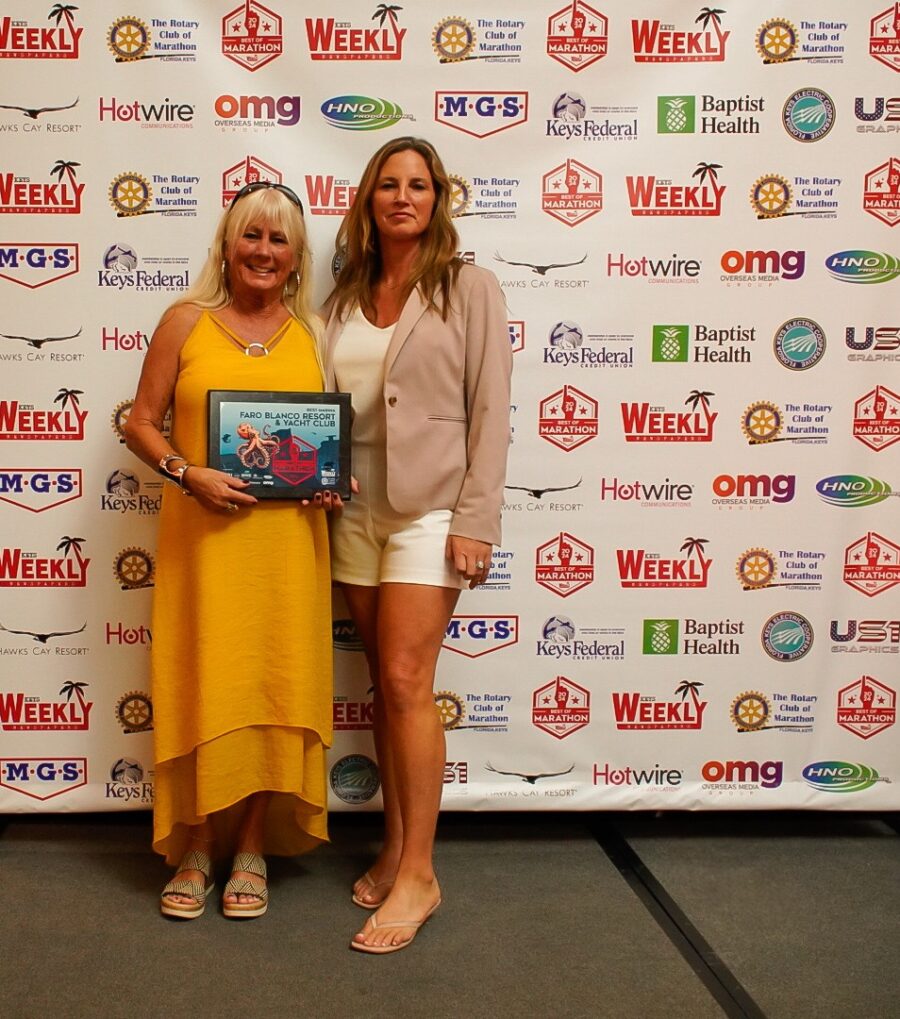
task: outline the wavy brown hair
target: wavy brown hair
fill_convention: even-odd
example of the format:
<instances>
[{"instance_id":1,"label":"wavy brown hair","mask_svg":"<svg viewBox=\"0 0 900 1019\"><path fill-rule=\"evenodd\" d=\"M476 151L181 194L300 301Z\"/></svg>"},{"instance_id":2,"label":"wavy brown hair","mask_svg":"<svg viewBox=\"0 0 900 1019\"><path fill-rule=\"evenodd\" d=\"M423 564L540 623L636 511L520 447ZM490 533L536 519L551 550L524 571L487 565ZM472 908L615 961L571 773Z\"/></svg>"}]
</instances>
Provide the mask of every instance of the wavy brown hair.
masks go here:
<instances>
[{"instance_id":1,"label":"wavy brown hair","mask_svg":"<svg viewBox=\"0 0 900 1019\"><path fill-rule=\"evenodd\" d=\"M386 143L371 157L362 175L354 202L338 230L335 247L342 266L330 299L335 301L338 317L358 304L369 319L375 319L373 292L383 268L378 234L370 210L370 202L385 162L394 154L412 150L423 158L430 172L435 192L435 202L430 223L421 240L411 273L400 295L404 301L418 284L426 301L446 319L450 308L450 294L462 264L457 255L460 240L451 218L451 183L441 160L433 146L424 139L404 135ZM441 291L441 307L437 307L437 292Z\"/></svg>"}]
</instances>

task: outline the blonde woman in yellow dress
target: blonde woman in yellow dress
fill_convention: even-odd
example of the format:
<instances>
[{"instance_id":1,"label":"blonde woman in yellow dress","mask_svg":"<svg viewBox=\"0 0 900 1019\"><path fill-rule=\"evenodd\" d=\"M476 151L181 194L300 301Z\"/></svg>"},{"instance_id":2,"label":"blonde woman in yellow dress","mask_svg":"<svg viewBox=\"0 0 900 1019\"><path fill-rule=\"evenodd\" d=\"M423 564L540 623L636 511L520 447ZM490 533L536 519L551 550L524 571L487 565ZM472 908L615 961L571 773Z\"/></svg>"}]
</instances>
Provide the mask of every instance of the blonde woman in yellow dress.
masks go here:
<instances>
[{"instance_id":1,"label":"blonde woman in yellow dress","mask_svg":"<svg viewBox=\"0 0 900 1019\"><path fill-rule=\"evenodd\" d=\"M288 187L257 182L240 190L221 219L207 261L193 289L165 312L151 342L126 430L128 448L174 483L166 486L160 518L152 625L151 657L155 761L154 847L177 871L162 893L161 910L170 917L193 918L204 912L215 857L235 853L222 904L226 917L260 917L268 906L265 854L295 855L327 840L325 749L330 745L332 709L330 588L326 510L340 504L339 497L319 492L311 502L254 499L244 482L206 466L208 390L321 391L322 375L316 342L319 326L309 302L310 263L300 201ZM163 420L172 409L171 440L163 434Z\"/></svg>"}]
</instances>

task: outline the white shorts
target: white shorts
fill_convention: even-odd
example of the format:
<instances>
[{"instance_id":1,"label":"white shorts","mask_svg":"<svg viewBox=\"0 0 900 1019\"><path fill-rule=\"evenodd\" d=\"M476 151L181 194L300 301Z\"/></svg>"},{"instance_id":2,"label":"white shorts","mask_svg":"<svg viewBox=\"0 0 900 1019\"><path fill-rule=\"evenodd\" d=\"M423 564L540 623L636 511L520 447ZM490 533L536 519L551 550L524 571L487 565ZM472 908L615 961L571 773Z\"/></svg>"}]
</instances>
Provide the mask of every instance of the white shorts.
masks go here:
<instances>
[{"instance_id":1,"label":"white shorts","mask_svg":"<svg viewBox=\"0 0 900 1019\"><path fill-rule=\"evenodd\" d=\"M416 518L398 515L389 504L384 491L385 479L384 453L366 448L353 448L353 473L360 483L360 493L354 496L332 520L331 539L332 575L335 581L374 588L385 582L418 584L456 589L466 588L468 583L445 557L446 543L453 514L449 509L434 510Z\"/></svg>"}]
</instances>

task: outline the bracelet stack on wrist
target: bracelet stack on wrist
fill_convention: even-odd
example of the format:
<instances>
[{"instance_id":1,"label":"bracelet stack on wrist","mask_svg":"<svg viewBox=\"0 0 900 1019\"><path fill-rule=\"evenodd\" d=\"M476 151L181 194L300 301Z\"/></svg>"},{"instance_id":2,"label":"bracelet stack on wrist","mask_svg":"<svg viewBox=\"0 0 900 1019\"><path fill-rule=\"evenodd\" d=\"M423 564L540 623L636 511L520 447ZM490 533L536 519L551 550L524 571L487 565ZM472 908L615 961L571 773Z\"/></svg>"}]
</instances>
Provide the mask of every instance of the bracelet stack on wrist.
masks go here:
<instances>
[{"instance_id":1,"label":"bracelet stack on wrist","mask_svg":"<svg viewBox=\"0 0 900 1019\"><path fill-rule=\"evenodd\" d=\"M189 496L192 494L184 487L184 475L187 469L194 466L179 454L171 453L162 457L158 465L158 471L162 476L178 485L184 495ZM181 461L175 468L170 467L171 461Z\"/></svg>"}]
</instances>

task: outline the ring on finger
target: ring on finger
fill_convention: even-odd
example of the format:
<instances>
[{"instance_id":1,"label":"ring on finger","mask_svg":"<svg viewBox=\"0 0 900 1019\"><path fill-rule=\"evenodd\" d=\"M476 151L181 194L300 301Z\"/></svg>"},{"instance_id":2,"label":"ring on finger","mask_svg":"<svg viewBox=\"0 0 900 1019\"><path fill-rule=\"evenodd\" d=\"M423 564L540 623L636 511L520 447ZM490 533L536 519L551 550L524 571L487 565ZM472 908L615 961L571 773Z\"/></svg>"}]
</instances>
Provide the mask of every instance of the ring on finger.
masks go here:
<instances>
[{"instance_id":1,"label":"ring on finger","mask_svg":"<svg viewBox=\"0 0 900 1019\"><path fill-rule=\"evenodd\" d=\"M229 502L226 506L227 512L237 512L238 507L235 503Z\"/></svg>"},{"instance_id":2,"label":"ring on finger","mask_svg":"<svg viewBox=\"0 0 900 1019\"><path fill-rule=\"evenodd\" d=\"M476 568L480 570L484 570L486 564L482 561L480 560L476 562Z\"/></svg>"}]
</instances>

